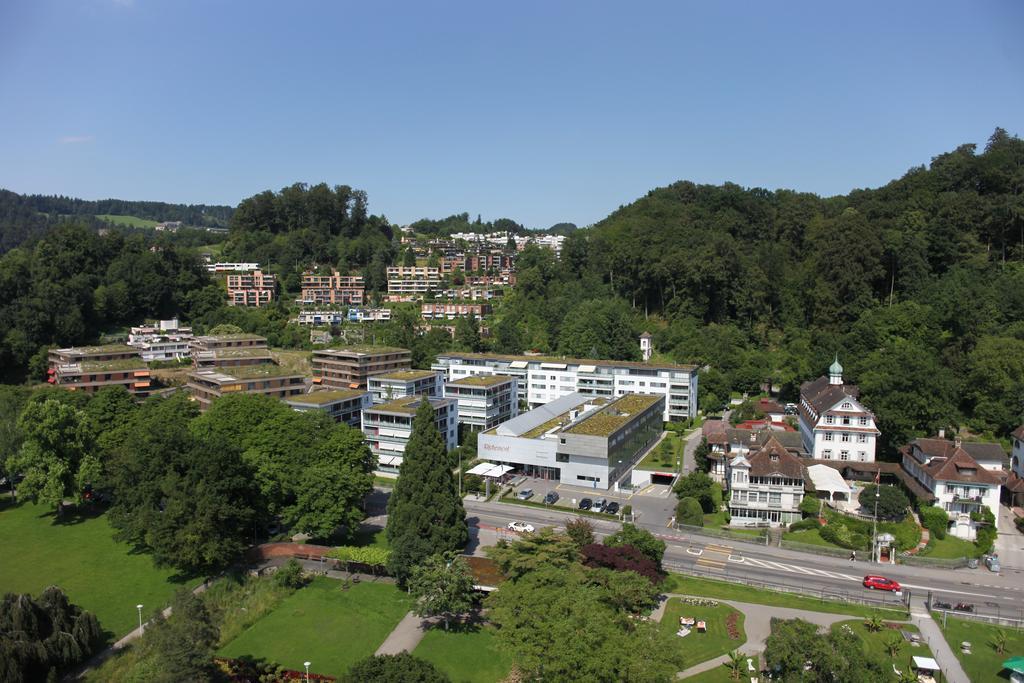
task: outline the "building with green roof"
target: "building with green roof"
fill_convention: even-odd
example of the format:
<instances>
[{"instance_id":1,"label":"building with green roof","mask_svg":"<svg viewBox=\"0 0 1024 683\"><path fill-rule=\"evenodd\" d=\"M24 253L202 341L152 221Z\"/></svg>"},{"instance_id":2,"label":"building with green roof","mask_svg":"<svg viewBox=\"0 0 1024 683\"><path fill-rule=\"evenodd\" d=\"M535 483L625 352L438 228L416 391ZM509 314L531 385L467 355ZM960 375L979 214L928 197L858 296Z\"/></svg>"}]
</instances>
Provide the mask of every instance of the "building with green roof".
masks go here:
<instances>
[{"instance_id":1,"label":"building with green roof","mask_svg":"<svg viewBox=\"0 0 1024 683\"><path fill-rule=\"evenodd\" d=\"M357 429L361 428L361 411L372 406L372 398L370 392L359 390L323 390L286 398L285 403L297 411L303 412L310 411L322 411L332 417L335 421L344 422Z\"/></svg>"},{"instance_id":2,"label":"building with green roof","mask_svg":"<svg viewBox=\"0 0 1024 683\"><path fill-rule=\"evenodd\" d=\"M369 377L367 381L367 387L373 397L373 403L378 404L408 396L427 396L431 398L438 398L443 396L443 376L440 372L429 370L399 370Z\"/></svg>"}]
</instances>

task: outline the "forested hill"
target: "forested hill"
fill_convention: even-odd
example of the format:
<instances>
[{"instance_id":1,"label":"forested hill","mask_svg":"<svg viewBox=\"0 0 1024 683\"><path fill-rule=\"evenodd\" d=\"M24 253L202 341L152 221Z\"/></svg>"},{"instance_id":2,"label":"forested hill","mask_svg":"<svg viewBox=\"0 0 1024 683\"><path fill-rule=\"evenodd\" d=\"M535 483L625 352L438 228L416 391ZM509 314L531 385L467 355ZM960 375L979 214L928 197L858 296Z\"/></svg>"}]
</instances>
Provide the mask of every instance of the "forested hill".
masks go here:
<instances>
[{"instance_id":1,"label":"forested hill","mask_svg":"<svg viewBox=\"0 0 1024 683\"><path fill-rule=\"evenodd\" d=\"M820 375L838 351L850 381L859 382L869 404L882 418L883 437L892 445L909 436L964 422L978 430L1004 435L1024 417L1024 141L997 128L982 152L966 144L880 188L825 199L812 194L680 182L654 191L568 239L562 260L579 277L599 282L646 315L658 350L679 361L707 363L712 368L701 376L702 407L723 400L729 391L755 389L769 378L793 398L801 381Z\"/></svg>"},{"instance_id":2,"label":"forested hill","mask_svg":"<svg viewBox=\"0 0 1024 683\"><path fill-rule=\"evenodd\" d=\"M127 216L156 221L180 221L187 225L209 227L227 227L234 209L228 206L171 204L162 202L110 199L91 201L62 196L22 195L0 188L0 254L25 242L40 237L49 227L62 222L71 222L87 225L94 225L98 223L96 216L112 215Z\"/></svg>"}]
</instances>

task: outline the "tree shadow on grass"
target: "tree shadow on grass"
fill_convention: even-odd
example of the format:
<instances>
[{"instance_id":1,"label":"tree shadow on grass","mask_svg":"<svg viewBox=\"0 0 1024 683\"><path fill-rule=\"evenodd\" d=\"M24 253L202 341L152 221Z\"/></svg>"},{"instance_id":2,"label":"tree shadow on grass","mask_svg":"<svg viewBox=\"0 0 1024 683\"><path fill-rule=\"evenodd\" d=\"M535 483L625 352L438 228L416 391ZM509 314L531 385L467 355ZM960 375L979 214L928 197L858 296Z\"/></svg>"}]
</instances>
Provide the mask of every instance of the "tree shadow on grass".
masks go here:
<instances>
[{"instance_id":1,"label":"tree shadow on grass","mask_svg":"<svg viewBox=\"0 0 1024 683\"><path fill-rule=\"evenodd\" d=\"M451 633L474 633L480 631L486 622L479 610L474 610L468 614L452 619L449 623L447 631ZM444 622L439 620L431 625L431 630L445 631Z\"/></svg>"},{"instance_id":2,"label":"tree shadow on grass","mask_svg":"<svg viewBox=\"0 0 1024 683\"><path fill-rule=\"evenodd\" d=\"M52 524L63 526L73 526L102 516L108 509L107 505L91 504L87 503L78 505L68 505L64 507L60 514L55 510L51 510L40 517L52 517Z\"/></svg>"}]
</instances>

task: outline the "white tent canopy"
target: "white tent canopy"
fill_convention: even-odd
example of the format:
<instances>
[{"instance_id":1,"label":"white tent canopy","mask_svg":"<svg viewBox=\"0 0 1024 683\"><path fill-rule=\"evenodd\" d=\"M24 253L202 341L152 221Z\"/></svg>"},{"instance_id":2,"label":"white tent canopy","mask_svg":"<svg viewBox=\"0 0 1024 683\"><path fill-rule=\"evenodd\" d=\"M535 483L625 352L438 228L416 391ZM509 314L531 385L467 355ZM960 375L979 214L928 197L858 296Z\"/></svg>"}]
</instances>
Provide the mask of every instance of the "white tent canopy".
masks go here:
<instances>
[{"instance_id":1,"label":"white tent canopy","mask_svg":"<svg viewBox=\"0 0 1024 683\"><path fill-rule=\"evenodd\" d=\"M512 471L515 468L505 465L498 465L487 462L482 462L470 469L467 474L477 475L482 477L499 478Z\"/></svg>"},{"instance_id":2,"label":"white tent canopy","mask_svg":"<svg viewBox=\"0 0 1024 683\"><path fill-rule=\"evenodd\" d=\"M913 668L923 670L939 671L940 667L935 659L929 657L913 656Z\"/></svg>"},{"instance_id":3,"label":"white tent canopy","mask_svg":"<svg viewBox=\"0 0 1024 683\"><path fill-rule=\"evenodd\" d=\"M403 458L402 456L392 455L382 455L384 454L378 456L378 462L380 465L397 467L401 465Z\"/></svg>"},{"instance_id":4,"label":"white tent canopy","mask_svg":"<svg viewBox=\"0 0 1024 683\"><path fill-rule=\"evenodd\" d=\"M831 499L838 493L849 497L851 490L837 470L827 465L817 464L806 468L809 477L815 490L818 491L827 491Z\"/></svg>"}]
</instances>

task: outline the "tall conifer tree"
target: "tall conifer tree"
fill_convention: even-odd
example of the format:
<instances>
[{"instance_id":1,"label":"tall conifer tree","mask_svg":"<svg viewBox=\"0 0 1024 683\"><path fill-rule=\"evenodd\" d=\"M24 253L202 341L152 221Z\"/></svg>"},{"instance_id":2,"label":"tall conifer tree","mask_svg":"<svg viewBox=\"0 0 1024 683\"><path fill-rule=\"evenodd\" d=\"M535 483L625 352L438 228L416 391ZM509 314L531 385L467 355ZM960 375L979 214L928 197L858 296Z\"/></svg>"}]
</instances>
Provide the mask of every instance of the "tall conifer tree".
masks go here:
<instances>
[{"instance_id":1,"label":"tall conifer tree","mask_svg":"<svg viewBox=\"0 0 1024 683\"><path fill-rule=\"evenodd\" d=\"M458 494L456 484L442 438L435 424L434 410L425 398L417 410L398 479L388 502L387 538L392 551L389 562L389 570L403 584L408 577L412 567L422 563L425 559L440 552L463 549L468 539L463 503Z\"/></svg>"}]
</instances>

